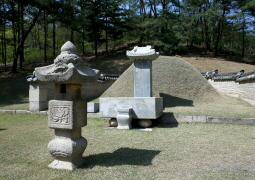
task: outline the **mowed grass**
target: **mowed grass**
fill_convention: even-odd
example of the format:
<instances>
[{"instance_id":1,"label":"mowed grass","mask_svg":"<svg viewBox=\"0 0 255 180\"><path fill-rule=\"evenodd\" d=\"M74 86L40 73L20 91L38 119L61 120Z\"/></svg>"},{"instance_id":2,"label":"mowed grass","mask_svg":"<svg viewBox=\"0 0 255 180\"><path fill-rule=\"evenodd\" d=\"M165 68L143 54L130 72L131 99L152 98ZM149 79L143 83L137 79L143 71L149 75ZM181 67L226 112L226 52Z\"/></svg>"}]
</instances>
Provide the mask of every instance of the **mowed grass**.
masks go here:
<instances>
[{"instance_id":1,"label":"mowed grass","mask_svg":"<svg viewBox=\"0 0 255 180\"><path fill-rule=\"evenodd\" d=\"M48 165L53 161L53 157L48 152L47 145L54 137L54 130L47 128L47 116L43 115L27 114L1 114L0 119L0 155L1 159L0 164L0 179L8 180L9 179L77 179L120 179L124 180L143 179L149 180L160 179L199 179L203 180L214 179L238 180L240 179L251 180L255 179L255 160L254 147L255 141L254 126L224 124L188 123L158 125L150 132L134 130L110 130L101 128L104 122L98 119L88 119L88 125L83 128L82 134L88 141L88 145L83 155L87 161L80 168L73 171L49 169Z\"/></svg>"},{"instance_id":2,"label":"mowed grass","mask_svg":"<svg viewBox=\"0 0 255 180\"><path fill-rule=\"evenodd\" d=\"M254 118L255 116L254 106L245 101L240 99L240 98L231 97L224 95L220 95L220 99L219 97L215 103L215 101L201 102L194 102L189 106L178 106L180 105L170 107L166 107L164 110L165 113L171 113L175 115L194 116L204 116L225 117L229 117L250 118Z\"/></svg>"}]
</instances>

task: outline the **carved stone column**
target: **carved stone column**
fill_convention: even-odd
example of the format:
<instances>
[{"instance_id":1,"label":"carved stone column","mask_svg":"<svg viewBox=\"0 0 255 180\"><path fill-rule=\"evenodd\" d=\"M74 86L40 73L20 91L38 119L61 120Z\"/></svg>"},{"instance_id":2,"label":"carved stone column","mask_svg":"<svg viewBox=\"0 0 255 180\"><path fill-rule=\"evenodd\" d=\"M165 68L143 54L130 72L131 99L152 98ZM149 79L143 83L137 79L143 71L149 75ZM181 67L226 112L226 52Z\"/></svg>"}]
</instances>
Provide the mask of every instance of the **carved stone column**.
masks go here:
<instances>
[{"instance_id":1,"label":"carved stone column","mask_svg":"<svg viewBox=\"0 0 255 180\"><path fill-rule=\"evenodd\" d=\"M87 140L81 136L81 127L86 126L87 124L87 113L86 115L87 102L84 100L51 100L49 103L49 114L48 123L49 127L55 129L55 138L51 141L50 141L48 145L48 149L51 154L55 159L48 167L59 169L65 169L72 170L84 163L84 159L82 155L87 145Z\"/></svg>"}]
</instances>

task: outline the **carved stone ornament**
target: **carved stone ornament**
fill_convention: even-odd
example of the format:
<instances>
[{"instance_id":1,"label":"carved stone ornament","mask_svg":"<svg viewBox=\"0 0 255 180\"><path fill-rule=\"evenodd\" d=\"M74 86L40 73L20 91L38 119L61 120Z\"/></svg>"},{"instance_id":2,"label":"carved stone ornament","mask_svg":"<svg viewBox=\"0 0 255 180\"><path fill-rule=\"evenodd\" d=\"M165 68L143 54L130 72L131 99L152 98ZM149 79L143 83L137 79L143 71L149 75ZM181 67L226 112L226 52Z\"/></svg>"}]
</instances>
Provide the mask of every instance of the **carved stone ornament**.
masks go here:
<instances>
[{"instance_id":1,"label":"carved stone ornament","mask_svg":"<svg viewBox=\"0 0 255 180\"><path fill-rule=\"evenodd\" d=\"M94 82L98 79L99 75L100 75L99 70L89 68L83 65L82 60L77 54L77 50L73 43L69 41L67 41L61 48L61 54L57 56L55 60L54 59L54 64L47 66L36 68L35 69L35 75L39 81L52 82L74 83L87 83Z\"/></svg>"},{"instance_id":2,"label":"carved stone ornament","mask_svg":"<svg viewBox=\"0 0 255 180\"><path fill-rule=\"evenodd\" d=\"M156 49L151 49L151 47L152 46L148 45L145 47L141 47L135 46L133 50L129 51L126 51L126 54L129 59L134 60L150 60L152 61L158 58L159 57L159 53L154 50Z\"/></svg>"}]
</instances>

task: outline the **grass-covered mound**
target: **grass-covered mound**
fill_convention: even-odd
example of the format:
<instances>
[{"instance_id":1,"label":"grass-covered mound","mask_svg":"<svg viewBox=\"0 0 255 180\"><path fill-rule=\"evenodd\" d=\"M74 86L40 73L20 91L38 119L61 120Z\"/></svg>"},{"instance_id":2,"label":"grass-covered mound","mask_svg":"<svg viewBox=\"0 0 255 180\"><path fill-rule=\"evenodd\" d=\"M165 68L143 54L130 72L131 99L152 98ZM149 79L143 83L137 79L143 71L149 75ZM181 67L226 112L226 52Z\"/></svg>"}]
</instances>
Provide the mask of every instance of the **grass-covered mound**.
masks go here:
<instances>
[{"instance_id":1,"label":"grass-covered mound","mask_svg":"<svg viewBox=\"0 0 255 180\"><path fill-rule=\"evenodd\" d=\"M152 70L152 85L153 83L152 91L154 97L164 97L164 107L184 106L191 105L195 101L203 102L208 101L213 101L219 97L219 95L217 92L207 81L195 68L185 61L179 58L161 56L157 60L153 61ZM134 77L134 65L131 65L120 77L101 97L133 97Z\"/></svg>"},{"instance_id":2,"label":"grass-covered mound","mask_svg":"<svg viewBox=\"0 0 255 180\"><path fill-rule=\"evenodd\" d=\"M153 83L152 91L154 97L163 97L164 107L164 112L169 112L182 115L210 116L231 117L254 117L255 113L253 113L254 106L251 105L237 98L229 97L224 96L218 93L196 69L188 63L180 58L160 56L157 60L153 61L152 76ZM134 66L132 64L120 77L101 97L133 97L134 78L133 77Z\"/></svg>"}]
</instances>

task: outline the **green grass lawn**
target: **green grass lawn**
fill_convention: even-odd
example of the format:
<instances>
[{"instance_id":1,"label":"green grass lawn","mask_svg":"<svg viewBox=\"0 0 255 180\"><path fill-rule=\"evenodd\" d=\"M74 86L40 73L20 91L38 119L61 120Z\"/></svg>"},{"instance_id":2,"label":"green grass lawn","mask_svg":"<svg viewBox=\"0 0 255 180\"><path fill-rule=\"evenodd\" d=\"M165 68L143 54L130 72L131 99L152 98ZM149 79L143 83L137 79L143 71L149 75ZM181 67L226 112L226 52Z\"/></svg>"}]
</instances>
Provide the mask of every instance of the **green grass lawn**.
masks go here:
<instances>
[{"instance_id":1,"label":"green grass lawn","mask_svg":"<svg viewBox=\"0 0 255 180\"><path fill-rule=\"evenodd\" d=\"M88 141L88 145L83 155L87 159L82 167L73 171L48 169L47 165L54 161L47 149L47 145L54 137L54 130L48 128L47 123L47 116L43 115L29 114L1 114L0 117L0 179L76 179L131 179L144 179L148 180L161 179L199 179L204 180L212 179L241 180L239 179L251 180L255 179L255 160L254 147L255 141L254 126L224 124L188 123L157 125L151 132L132 130L113 130L103 129L102 126L105 122L98 119L88 119L88 125L83 128L82 134Z\"/></svg>"}]
</instances>

